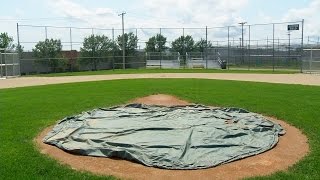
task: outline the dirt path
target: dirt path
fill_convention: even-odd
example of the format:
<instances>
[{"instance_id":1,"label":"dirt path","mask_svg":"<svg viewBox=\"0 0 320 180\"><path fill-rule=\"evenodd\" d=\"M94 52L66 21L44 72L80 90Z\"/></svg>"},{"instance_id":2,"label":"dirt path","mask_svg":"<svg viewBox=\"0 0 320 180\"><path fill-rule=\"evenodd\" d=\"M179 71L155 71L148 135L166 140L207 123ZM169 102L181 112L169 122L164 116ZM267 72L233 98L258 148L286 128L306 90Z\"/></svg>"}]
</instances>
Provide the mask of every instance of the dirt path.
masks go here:
<instances>
[{"instance_id":1,"label":"dirt path","mask_svg":"<svg viewBox=\"0 0 320 180\"><path fill-rule=\"evenodd\" d=\"M290 84L294 84L311 85L320 86L320 75L314 74L250 74L228 73L151 73L149 74L123 74L101 75L79 76L50 77L25 77L10 79L0 80L0 89L20 87L53 84L67 83L78 82L83 82L105 80L130 79L147 78L188 78L211 79L234 80L244 81L265 82L275 83Z\"/></svg>"}]
</instances>

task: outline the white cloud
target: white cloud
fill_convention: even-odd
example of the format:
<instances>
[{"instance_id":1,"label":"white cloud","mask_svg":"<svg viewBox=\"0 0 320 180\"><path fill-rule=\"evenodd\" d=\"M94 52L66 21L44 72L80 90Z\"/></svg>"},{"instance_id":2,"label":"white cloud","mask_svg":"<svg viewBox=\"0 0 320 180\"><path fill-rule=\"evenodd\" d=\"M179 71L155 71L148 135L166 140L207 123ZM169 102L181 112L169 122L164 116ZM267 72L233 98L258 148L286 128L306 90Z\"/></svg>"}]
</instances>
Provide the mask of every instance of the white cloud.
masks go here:
<instances>
[{"instance_id":1,"label":"white cloud","mask_svg":"<svg viewBox=\"0 0 320 180\"><path fill-rule=\"evenodd\" d=\"M195 0L137 0L136 7L131 7L134 11L129 10L125 16L125 28L145 28L176 27L180 28L185 27L192 27L205 28L205 26L211 27L224 26L235 24L243 20L239 15L239 13L248 4L248 0L205 0L201 1ZM50 0L50 4L58 15L62 15L71 17L85 24L82 26L87 26L99 28L121 28L121 19L116 11L108 7L93 8L89 8L77 3L73 0ZM140 40L146 40L151 35L159 32L159 30L143 30L139 29L138 31ZM209 38L215 37L217 38L222 37L226 38L227 34L227 30L215 29L210 31ZM163 30L163 33L167 36L169 41L178 36L182 35L182 31L177 29L178 30ZM186 31L186 34L191 33L196 39L205 38L205 31L203 30ZM231 35L239 35L240 31L234 31ZM116 31L116 37L120 32Z\"/></svg>"},{"instance_id":2,"label":"white cloud","mask_svg":"<svg viewBox=\"0 0 320 180\"><path fill-rule=\"evenodd\" d=\"M140 0L137 7L137 12L140 12L140 18L128 12L126 16L126 26L129 27L185 27L195 26L202 27L207 26L222 26L236 23L240 18L237 14L248 2L248 0L239 0L235 1L231 0L207 0L199 2L198 0ZM50 5L54 8L56 13L72 17L72 18L84 21L91 26L102 26L104 27L121 26L121 22L114 10L107 7L101 8L91 9L81 5L71 0L51 0Z\"/></svg>"},{"instance_id":3,"label":"white cloud","mask_svg":"<svg viewBox=\"0 0 320 180\"><path fill-rule=\"evenodd\" d=\"M23 17L25 14L25 12L21 9L20 8L16 8L15 11L15 16L18 17Z\"/></svg>"},{"instance_id":4,"label":"white cloud","mask_svg":"<svg viewBox=\"0 0 320 180\"><path fill-rule=\"evenodd\" d=\"M264 13L265 12L260 11L260 13L259 11L257 16L258 18L256 19L259 19L261 23L269 23L274 21L272 17L271 16Z\"/></svg>"},{"instance_id":5,"label":"white cloud","mask_svg":"<svg viewBox=\"0 0 320 180\"><path fill-rule=\"evenodd\" d=\"M70 17L77 20L85 22L88 26L94 27L98 27L105 26L108 21L108 25L112 25L117 24L117 23L115 19L116 14L112 9L108 8L100 8L90 9L71 0L50 0L49 3L51 7L53 7L54 10L56 14Z\"/></svg>"},{"instance_id":6,"label":"white cloud","mask_svg":"<svg viewBox=\"0 0 320 180\"><path fill-rule=\"evenodd\" d=\"M142 0L142 4L144 4L147 11L151 13L156 17L171 19L166 23L170 25L183 26L198 26L202 27L207 25L210 26L220 26L234 24L239 17L238 16L239 11L247 5L248 0L239 0L235 1L229 0L205 0L201 1L195 0L174 0L176 1L168 0Z\"/></svg>"}]
</instances>

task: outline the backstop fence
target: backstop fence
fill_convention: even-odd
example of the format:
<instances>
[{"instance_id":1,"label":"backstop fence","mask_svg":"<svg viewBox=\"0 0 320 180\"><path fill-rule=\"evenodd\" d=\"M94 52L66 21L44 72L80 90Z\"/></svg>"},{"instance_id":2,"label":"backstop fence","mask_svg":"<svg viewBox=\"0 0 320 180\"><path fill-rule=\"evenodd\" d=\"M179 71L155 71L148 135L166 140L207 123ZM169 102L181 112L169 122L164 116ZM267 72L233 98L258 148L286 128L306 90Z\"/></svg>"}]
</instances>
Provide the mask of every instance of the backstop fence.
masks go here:
<instances>
[{"instance_id":1,"label":"backstop fence","mask_svg":"<svg viewBox=\"0 0 320 180\"><path fill-rule=\"evenodd\" d=\"M125 33L132 33L137 39L130 51L126 49L125 57L122 53L121 41L122 29L110 28L91 28L69 27L46 26L22 25L17 24L18 40L19 45L24 47L24 52L20 54L21 66L21 74L44 73L70 71L78 71L108 69L132 68L221 68L221 62L225 62L228 69L269 69L274 70L285 69L289 70L302 71L304 67L303 60L303 40L304 20L301 21L264 24L247 24L243 23L234 26L216 27L170 28L129 28L125 29ZM90 56L84 56L81 52L85 37L103 35L108 37L115 47L105 53L92 52ZM60 39L62 46L61 57L37 57L32 51L37 43L46 39ZM147 50L146 45L150 38L158 34L166 38L166 39L154 43L163 43L163 46L153 51ZM191 36L192 40L185 38Z\"/></svg>"}]
</instances>

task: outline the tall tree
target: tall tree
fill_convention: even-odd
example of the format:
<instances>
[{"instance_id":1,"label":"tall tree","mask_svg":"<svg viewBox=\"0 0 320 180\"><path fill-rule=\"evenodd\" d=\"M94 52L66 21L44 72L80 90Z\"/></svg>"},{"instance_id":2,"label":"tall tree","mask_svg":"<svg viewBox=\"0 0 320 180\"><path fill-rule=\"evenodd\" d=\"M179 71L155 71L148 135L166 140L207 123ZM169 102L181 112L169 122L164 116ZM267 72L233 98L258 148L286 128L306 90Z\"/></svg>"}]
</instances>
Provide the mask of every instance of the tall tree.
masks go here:
<instances>
[{"instance_id":1,"label":"tall tree","mask_svg":"<svg viewBox=\"0 0 320 180\"><path fill-rule=\"evenodd\" d=\"M205 40L201 38L200 40L195 43L194 47L194 51L200 52L204 52L206 49L207 48L212 48L213 46L211 42L206 43L206 40Z\"/></svg>"},{"instance_id":2,"label":"tall tree","mask_svg":"<svg viewBox=\"0 0 320 180\"><path fill-rule=\"evenodd\" d=\"M194 50L194 44L195 44L193 39L192 36L188 35L186 36L181 36L172 42L172 51L178 52L182 55L185 55L186 52L190 52Z\"/></svg>"},{"instance_id":3,"label":"tall tree","mask_svg":"<svg viewBox=\"0 0 320 180\"><path fill-rule=\"evenodd\" d=\"M35 57L40 59L42 59L37 62L44 63L48 63L50 67L51 67L53 72L56 72L58 67L63 63L63 60L61 52L62 50L62 45L60 40L56 39L47 39L44 41L39 41L35 46L32 51L33 51Z\"/></svg>"},{"instance_id":4,"label":"tall tree","mask_svg":"<svg viewBox=\"0 0 320 180\"><path fill-rule=\"evenodd\" d=\"M137 36L136 36L131 32L129 33L125 33L124 36L125 53L126 57L127 56L135 54L136 50L135 50L137 46L138 40ZM123 40L122 35L120 35L117 37L117 41L118 47L120 50L123 50L123 42L122 42Z\"/></svg>"},{"instance_id":5,"label":"tall tree","mask_svg":"<svg viewBox=\"0 0 320 180\"><path fill-rule=\"evenodd\" d=\"M167 41L167 38L160 34L158 34L150 38L149 39L146 43L146 48L144 49L148 52L158 52L162 51L166 49L165 45Z\"/></svg>"},{"instance_id":6,"label":"tall tree","mask_svg":"<svg viewBox=\"0 0 320 180\"><path fill-rule=\"evenodd\" d=\"M13 43L13 38L8 35L8 33L4 32L0 34L0 49L5 49L10 50L14 49L15 45Z\"/></svg>"},{"instance_id":7,"label":"tall tree","mask_svg":"<svg viewBox=\"0 0 320 180\"><path fill-rule=\"evenodd\" d=\"M108 36L100 35L90 35L92 36L85 37L84 41L83 46L80 50L81 54L81 57L90 57L88 58L82 58L80 63L91 64L93 68L93 70L97 70L97 67L99 63L107 58L107 56L110 56L115 48L116 47L112 40L107 37Z\"/></svg>"}]
</instances>

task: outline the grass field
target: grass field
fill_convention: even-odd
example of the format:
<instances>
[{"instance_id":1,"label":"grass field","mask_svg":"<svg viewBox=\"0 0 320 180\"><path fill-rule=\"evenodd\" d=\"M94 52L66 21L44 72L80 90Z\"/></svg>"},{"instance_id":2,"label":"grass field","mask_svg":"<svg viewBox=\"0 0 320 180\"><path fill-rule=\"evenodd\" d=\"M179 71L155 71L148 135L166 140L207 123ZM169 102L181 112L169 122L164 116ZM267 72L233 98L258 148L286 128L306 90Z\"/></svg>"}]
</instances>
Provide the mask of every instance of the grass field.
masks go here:
<instances>
[{"instance_id":1,"label":"grass field","mask_svg":"<svg viewBox=\"0 0 320 180\"><path fill-rule=\"evenodd\" d=\"M251 111L277 117L286 121L300 129L308 136L311 149L311 153L305 158L286 172L279 172L271 176L255 179L320 179L320 125L319 121L320 113L320 87L313 86L291 85L245 82L213 80L179 79L138 79L134 80L103 81L42 86L0 90L0 162L0 179L112 179L112 177L102 177L87 173L74 171L70 167L61 165L54 160L39 153L33 142L33 138L44 128L53 124L61 118L98 107L105 107L124 103L133 98L158 93L172 94L190 101L207 105L228 106L242 107Z\"/></svg>"},{"instance_id":2,"label":"grass field","mask_svg":"<svg viewBox=\"0 0 320 180\"><path fill-rule=\"evenodd\" d=\"M119 69L121 70L109 70L89 71L77 72L57 73L43 74L31 75L28 76L41 76L45 77L66 76L70 76L91 75L97 75L118 74L132 74L151 73L243 73L270 74L289 74L298 73L301 71L297 70L277 70L273 72L272 69L267 69L247 70L239 69L233 70L229 70L207 69L129 69L123 70Z\"/></svg>"}]
</instances>

